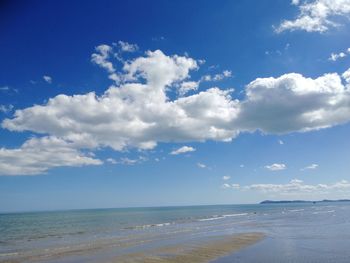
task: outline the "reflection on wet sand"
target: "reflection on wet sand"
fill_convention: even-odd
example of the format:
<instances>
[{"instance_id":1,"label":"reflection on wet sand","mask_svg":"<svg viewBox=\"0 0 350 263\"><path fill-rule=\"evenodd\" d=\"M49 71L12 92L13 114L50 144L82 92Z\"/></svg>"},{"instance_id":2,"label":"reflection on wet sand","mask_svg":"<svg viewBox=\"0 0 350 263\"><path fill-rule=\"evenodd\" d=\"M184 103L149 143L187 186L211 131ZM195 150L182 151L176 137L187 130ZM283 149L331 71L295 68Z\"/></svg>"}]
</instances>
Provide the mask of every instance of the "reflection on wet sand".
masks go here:
<instances>
[{"instance_id":1,"label":"reflection on wet sand","mask_svg":"<svg viewBox=\"0 0 350 263\"><path fill-rule=\"evenodd\" d=\"M223 237L214 237L209 240L187 244L159 248L141 253L134 253L121 256L114 259L114 262L131 263L131 262L156 263L192 263L207 262L234 252L240 249L255 243L263 238L265 234L259 233L245 233Z\"/></svg>"}]
</instances>

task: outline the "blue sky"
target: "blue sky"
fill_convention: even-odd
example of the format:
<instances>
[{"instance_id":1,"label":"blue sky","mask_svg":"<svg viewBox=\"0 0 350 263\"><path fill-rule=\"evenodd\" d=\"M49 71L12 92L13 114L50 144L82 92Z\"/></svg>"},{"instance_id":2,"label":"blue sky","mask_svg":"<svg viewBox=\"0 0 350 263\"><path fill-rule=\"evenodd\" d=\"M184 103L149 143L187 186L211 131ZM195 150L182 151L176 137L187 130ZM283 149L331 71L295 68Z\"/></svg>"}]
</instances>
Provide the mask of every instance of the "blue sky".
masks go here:
<instances>
[{"instance_id":1,"label":"blue sky","mask_svg":"<svg viewBox=\"0 0 350 263\"><path fill-rule=\"evenodd\" d=\"M42 210L105 207L150 206L237 203L252 203L267 199L298 199L349 198L350 114L350 42L350 0L274 1L243 1L129 1L125 3L121 1L58 1L4 2L0 9L0 50L2 61L0 65L0 211Z\"/></svg>"}]
</instances>

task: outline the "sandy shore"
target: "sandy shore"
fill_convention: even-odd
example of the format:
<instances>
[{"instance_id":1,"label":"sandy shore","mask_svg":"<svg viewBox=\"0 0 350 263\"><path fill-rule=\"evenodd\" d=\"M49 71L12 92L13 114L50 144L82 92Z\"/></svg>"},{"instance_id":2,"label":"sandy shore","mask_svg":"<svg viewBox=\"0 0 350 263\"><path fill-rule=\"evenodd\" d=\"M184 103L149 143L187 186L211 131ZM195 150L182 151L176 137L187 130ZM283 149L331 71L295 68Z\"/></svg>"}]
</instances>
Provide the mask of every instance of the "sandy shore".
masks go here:
<instances>
[{"instance_id":1,"label":"sandy shore","mask_svg":"<svg viewBox=\"0 0 350 263\"><path fill-rule=\"evenodd\" d=\"M215 259L229 254L239 250L245 247L253 244L264 238L264 234L260 233L246 233L244 234L240 234L222 237L214 237L206 241L180 245L164 247L141 253L134 253L121 256L114 259L113 262L132 263L130 262L157 263L191 263L208 262Z\"/></svg>"}]
</instances>

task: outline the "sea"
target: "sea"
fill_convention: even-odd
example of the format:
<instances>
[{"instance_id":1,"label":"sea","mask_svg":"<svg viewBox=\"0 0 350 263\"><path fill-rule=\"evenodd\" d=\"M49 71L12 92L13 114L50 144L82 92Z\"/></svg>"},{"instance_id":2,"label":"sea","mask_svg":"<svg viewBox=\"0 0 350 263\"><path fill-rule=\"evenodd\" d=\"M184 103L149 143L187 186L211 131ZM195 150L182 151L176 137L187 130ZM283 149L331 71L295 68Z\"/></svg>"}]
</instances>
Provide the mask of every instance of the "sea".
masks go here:
<instances>
[{"instance_id":1,"label":"sea","mask_svg":"<svg viewBox=\"0 0 350 263\"><path fill-rule=\"evenodd\" d=\"M138 253L159 247L183 244L208 239L215 237L235 234L257 232L265 234L265 238L258 242L239 251L214 260L217 263L240 262L350 262L350 202L320 202L315 203L225 205L139 208L96 209L41 212L7 213L0 214L0 262L111 262L116 256L131 253Z\"/></svg>"}]
</instances>

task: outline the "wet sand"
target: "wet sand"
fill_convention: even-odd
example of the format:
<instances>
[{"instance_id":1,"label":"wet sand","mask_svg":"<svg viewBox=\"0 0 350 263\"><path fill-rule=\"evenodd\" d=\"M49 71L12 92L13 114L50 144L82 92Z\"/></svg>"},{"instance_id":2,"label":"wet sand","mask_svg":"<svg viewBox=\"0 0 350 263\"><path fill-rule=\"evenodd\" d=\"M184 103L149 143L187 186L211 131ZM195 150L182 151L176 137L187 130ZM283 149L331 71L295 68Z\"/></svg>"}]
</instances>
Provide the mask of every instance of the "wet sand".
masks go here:
<instances>
[{"instance_id":1,"label":"wet sand","mask_svg":"<svg viewBox=\"0 0 350 263\"><path fill-rule=\"evenodd\" d=\"M264 238L264 233L245 233L223 237L214 237L206 241L180 245L164 247L141 253L128 254L116 258L111 262L116 262L129 263L133 262L154 263L191 263L208 262L232 253L257 242Z\"/></svg>"}]
</instances>

